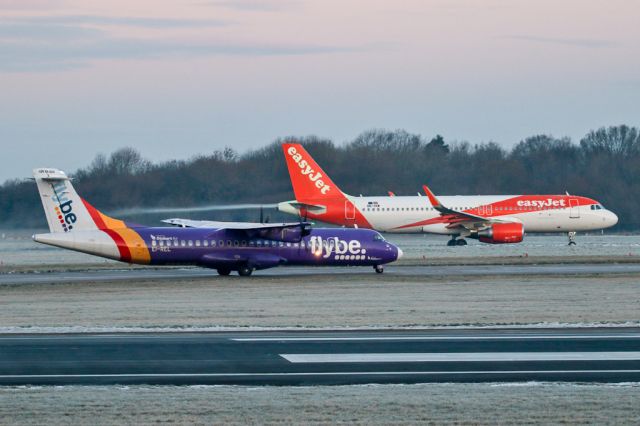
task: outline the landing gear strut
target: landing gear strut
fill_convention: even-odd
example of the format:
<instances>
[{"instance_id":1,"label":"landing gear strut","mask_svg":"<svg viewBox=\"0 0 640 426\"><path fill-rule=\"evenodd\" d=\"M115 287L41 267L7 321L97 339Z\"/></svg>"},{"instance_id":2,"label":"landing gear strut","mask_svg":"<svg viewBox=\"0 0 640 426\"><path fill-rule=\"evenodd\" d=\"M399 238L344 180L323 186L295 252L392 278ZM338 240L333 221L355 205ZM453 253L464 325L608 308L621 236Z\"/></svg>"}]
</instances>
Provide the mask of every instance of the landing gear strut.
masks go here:
<instances>
[{"instance_id":1,"label":"landing gear strut","mask_svg":"<svg viewBox=\"0 0 640 426\"><path fill-rule=\"evenodd\" d=\"M378 265L374 265L374 269L376 273L380 274L384 272L384 268L382 266Z\"/></svg>"},{"instance_id":2,"label":"landing gear strut","mask_svg":"<svg viewBox=\"0 0 640 426\"><path fill-rule=\"evenodd\" d=\"M576 245L575 236L576 238L576 232L574 231L572 231L567 233L569 242L568 241L568 245Z\"/></svg>"},{"instance_id":3,"label":"landing gear strut","mask_svg":"<svg viewBox=\"0 0 640 426\"><path fill-rule=\"evenodd\" d=\"M447 242L447 246L463 246L467 245L467 241L464 239L456 239L457 236L455 235Z\"/></svg>"}]
</instances>

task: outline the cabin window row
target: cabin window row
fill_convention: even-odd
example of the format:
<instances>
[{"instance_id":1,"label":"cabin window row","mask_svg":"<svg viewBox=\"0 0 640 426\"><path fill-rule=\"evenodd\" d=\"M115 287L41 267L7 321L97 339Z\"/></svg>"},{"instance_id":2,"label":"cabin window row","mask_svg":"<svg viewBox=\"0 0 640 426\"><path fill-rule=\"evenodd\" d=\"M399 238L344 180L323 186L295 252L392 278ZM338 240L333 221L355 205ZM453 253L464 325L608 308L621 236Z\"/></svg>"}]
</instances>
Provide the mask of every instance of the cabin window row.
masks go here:
<instances>
[{"instance_id":1,"label":"cabin window row","mask_svg":"<svg viewBox=\"0 0 640 426\"><path fill-rule=\"evenodd\" d=\"M282 247L307 248L311 249L311 245L307 244L303 241L293 243L289 242L261 240L194 240L152 240L152 247L219 247Z\"/></svg>"},{"instance_id":2,"label":"cabin window row","mask_svg":"<svg viewBox=\"0 0 640 426\"><path fill-rule=\"evenodd\" d=\"M518 211L541 210L547 210L552 209L557 210L566 209L566 207L553 207L545 206L541 208L529 206L521 207L507 206L505 207L493 207L494 211ZM385 211L432 211L436 209L428 207L407 207L405 208L364 208L364 211L370 212ZM479 211L482 209L479 207L453 207L450 209L457 211L461 211L472 210ZM490 209L493 208L489 206L485 209Z\"/></svg>"}]
</instances>

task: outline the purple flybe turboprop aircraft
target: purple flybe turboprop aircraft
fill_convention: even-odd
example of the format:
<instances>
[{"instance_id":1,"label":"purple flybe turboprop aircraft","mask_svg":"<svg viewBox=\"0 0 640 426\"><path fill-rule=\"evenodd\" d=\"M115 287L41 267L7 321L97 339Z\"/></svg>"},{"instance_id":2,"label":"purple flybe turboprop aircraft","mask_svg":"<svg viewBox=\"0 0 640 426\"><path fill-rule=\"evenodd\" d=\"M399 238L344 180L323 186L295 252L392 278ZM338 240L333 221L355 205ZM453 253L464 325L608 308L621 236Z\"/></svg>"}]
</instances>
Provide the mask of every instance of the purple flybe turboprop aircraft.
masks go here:
<instances>
[{"instance_id":1,"label":"purple flybe turboprop aircraft","mask_svg":"<svg viewBox=\"0 0 640 426\"><path fill-rule=\"evenodd\" d=\"M158 265L194 265L215 269L221 275L229 275L231 271L237 271L240 276L250 276L253 271L284 265L337 266L373 266L376 272L383 273L382 265L395 261L403 255L401 249L386 241L378 232L365 229L339 228L312 228L309 222L301 222L273 224L257 223L200 221L184 219L169 219L164 221L180 227L149 227L130 224L103 214L77 194L66 174L61 170L50 168L37 168L33 172L51 232L32 236L36 242L130 263Z\"/></svg>"}]
</instances>

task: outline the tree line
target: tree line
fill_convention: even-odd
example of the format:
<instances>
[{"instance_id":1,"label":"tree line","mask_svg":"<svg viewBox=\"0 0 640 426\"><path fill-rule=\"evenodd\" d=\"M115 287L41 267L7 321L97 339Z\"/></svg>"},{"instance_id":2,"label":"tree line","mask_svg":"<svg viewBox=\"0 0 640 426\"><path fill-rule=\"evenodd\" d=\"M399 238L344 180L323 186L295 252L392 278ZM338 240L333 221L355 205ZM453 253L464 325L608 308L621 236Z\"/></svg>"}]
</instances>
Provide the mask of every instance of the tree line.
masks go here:
<instances>
[{"instance_id":1,"label":"tree line","mask_svg":"<svg viewBox=\"0 0 640 426\"><path fill-rule=\"evenodd\" d=\"M538 135L526 138L509 149L492 143L447 142L442 136L426 137L401 130L390 131L377 129L365 131L350 142L342 144L314 136L279 139L266 146L241 154L229 148L184 160L175 160L153 164L132 148L123 148L107 156L99 154L89 166L73 171L74 185L82 196L107 214L130 207L177 207L245 203L272 203L294 199L281 147L282 142L293 139L301 142L343 191L352 195L386 195L389 190L398 195L415 195L426 182L436 194L448 195L503 194L560 194L566 192L595 198L619 215L620 221L615 229L628 231L640 229L640 131L635 127L621 125L589 131L577 144L569 138ZM0 227L42 227L46 225L36 187L32 181L10 180L0 186ZM226 220L257 220L257 211L239 210L190 214L137 215L126 219L148 224L167 216L193 217ZM273 220L290 220L292 218L268 211Z\"/></svg>"}]
</instances>

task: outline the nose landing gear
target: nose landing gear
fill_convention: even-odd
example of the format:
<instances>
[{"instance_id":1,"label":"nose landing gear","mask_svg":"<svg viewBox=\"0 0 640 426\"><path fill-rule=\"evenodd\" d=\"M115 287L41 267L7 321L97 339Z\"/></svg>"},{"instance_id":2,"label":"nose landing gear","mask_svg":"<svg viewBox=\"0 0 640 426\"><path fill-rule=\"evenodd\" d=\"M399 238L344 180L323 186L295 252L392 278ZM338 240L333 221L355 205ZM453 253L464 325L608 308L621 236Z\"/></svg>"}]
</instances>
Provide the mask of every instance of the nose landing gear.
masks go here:
<instances>
[{"instance_id":1,"label":"nose landing gear","mask_svg":"<svg viewBox=\"0 0 640 426\"><path fill-rule=\"evenodd\" d=\"M567 233L569 242L568 243L569 246L574 245L576 245L575 236L576 238L576 232L574 231L572 231Z\"/></svg>"},{"instance_id":2,"label":"nose landing gear","mask_svg":"<svg viewBox=\"0 0 640 426\"><path fill-rule=\"evenodd\" d=\"M373 267L376 273L380 274L384 272L384 268L380 265L374 265L374 267Z\"/></svg>"}]
</instances>

